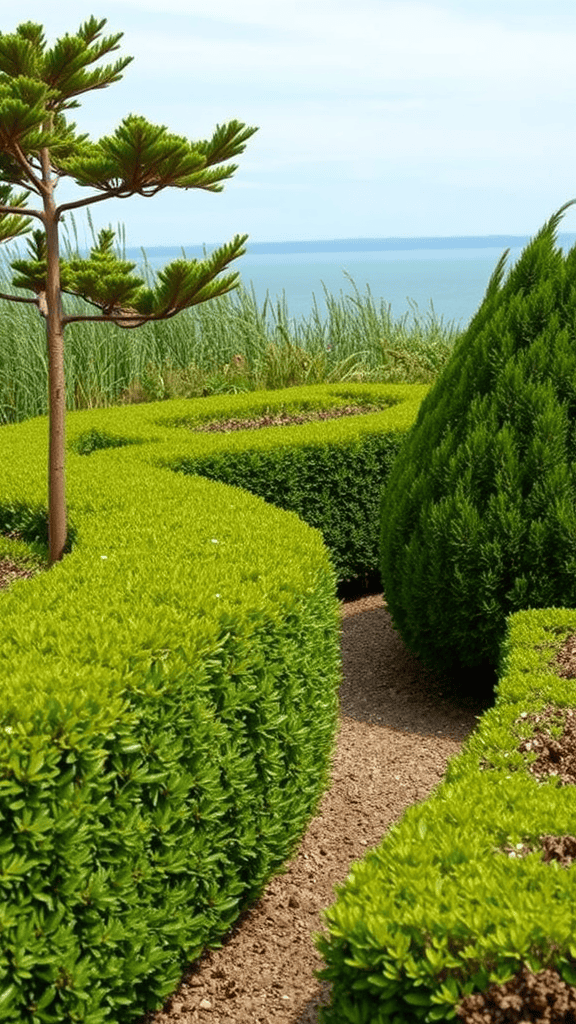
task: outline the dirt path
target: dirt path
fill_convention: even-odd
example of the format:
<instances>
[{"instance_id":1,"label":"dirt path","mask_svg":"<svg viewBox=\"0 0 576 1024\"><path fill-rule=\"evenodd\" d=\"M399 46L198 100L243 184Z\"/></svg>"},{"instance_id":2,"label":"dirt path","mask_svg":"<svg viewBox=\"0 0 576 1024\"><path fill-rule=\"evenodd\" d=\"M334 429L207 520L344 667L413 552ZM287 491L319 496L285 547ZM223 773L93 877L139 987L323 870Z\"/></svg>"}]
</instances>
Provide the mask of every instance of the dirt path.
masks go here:
<instances>
[{"instance_id":1,"label":"dirt path","mask_svg":"<svg viewBox=\"0 0 576 1024\"><path fill-rule=\"evenodd\" d=\"M323 965L310 936L322 928L321 911L334 901L334 887L344 881L351 862L363 857L368 847L378 844L391 824L399 819L407 806L424 799L443 776L448 759L456 753L490 700L476 696L464 696L450 679L425 672L419 661L408 653L393 627L381 595L343 603L342 643L344 679L341 689L341 720L330 787L286 873L272 880L261 900L237 924L223 947L197 960L163 1010L145 1017L145 1024L316 1024L318 1005L329 1000L329 989L314 978L313 972Z\"/></svg>"}]
</instances>

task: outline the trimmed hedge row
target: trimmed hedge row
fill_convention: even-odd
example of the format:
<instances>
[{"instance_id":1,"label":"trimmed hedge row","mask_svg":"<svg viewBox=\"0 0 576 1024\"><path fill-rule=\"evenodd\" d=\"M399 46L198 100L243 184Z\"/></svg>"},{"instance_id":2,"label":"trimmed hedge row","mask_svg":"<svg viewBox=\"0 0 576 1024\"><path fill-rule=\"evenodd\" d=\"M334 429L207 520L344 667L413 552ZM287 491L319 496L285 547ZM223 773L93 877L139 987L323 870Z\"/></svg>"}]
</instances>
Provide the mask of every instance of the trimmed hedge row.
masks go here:
<instances>
[{"instance_id":1,"label":"trimmed hedge row","mask_svg":"<svg viewBox=\"0 0 576 1024\"><path fill-rule=\"evenodd\" d=\"M347 385L315 386L191 401L184 400L75 414L70 427L71 443L80 451L87 454L105 447L148 442L154 443L153 462L177 471L237 485L286 510L296 512L305 522L321 531L340 583L379 575L379 513L382 487L409 426L413 421L430 385ZM273 427L229 433L194 433L194 427L222 418L248 419L260 415L345 407L382 405L382 411L279 428Z\"/></svg>"},{"instance_id":2,"label":"trimmed hedge row","mask_svg":"<svg viewBox=\"0 0 576 1024\"><path fill-rule=\"evenodd\" d=\"M332 907L325 913L328 934L316 940L327 966L319 975L333 982L332 1004L321 1012L322 1024L405 1024L453 1020L464 996L510 979L526 964L535 972L551 965L571 985L576 984L576 872L542 858L542 836L574 836L576 791L573 785L562 786L553 774L541 780L528 770L537 753L518 749L535 728L528 715L551 705L558 709L574 707L574 680L559 678L550 662L568 635L576 633L576 611L563 609L521 611L509 617L502 650L496 705L483 715L478 728L451 762L443 780L426 802L411 806L378 847L354 864ZM510 854L522 848L523 856Z\"/></svg>"},{"instance_id":3,"label":"trimmed hedge row","mask_svg":"<svg viewBox=\"0 0 576 1024\"><path fill-rule=\"evenodd\" d=\"M333 387L69 413L68 496L71 552L56 567L0 593L0 1020L35 1022L127 1022L158 1006L178 982L184 965L219 939L293 852L326 786L337 718L337 689L340 676L337 578L319 531L239 488L172 471L184 459L223 456L267 453L270 474L275 452L343 450L350 465L376 434L390 434L397 446L426 389L419 387ZM35 546L46 544L46 420L42 418L0 429L0 533L16 532ZM350 403L352 397L397 405L367 416L225 435L192 433L183 423L274 409ZM329 508L347 500L345 474Z\"/></svg>"}]
</instances>

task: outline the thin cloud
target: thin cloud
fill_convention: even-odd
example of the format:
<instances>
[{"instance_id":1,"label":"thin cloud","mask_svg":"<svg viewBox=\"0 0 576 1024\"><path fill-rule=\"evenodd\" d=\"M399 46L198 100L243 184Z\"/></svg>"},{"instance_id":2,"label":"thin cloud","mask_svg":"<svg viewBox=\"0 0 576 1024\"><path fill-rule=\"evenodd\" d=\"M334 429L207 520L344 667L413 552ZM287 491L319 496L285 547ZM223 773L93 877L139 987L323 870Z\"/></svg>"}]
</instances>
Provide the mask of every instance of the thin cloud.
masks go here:
<instances>
[{"instance_id":1,"label":"thin cloud","mask_svg":"<svg viewBox=\"0 0 576 1024\"><path fill-rule=\"evenodd\" d=\"M109 33L124 31L120 52L135 56L119 84L81 98L81 109L72 113L80 129L97 137L112 130L126 113L136 112L191 138L208 138L216 124L235 118L260 128L238 160L239 170L220 197L185 196L175 192L150 202L133 200L119 205L134 243L151 244L147 232L156 202L175 245L194 242L190 225L204 238L217 238L213 218L266 238L267 227L281 237L345 237L356 233L400 234L528 233L576 190L573 179L575 148L572 126L576 95L573 55L576 42L576 13L572 4L555 0L452 0L387 2L378 0L243 0L222 0L212 7L199 0L102 0ZM39 0L22 0L13 22L33 20L44 24L48 38L76 29L88 14L69 0L49 9ZM109 204L101 204L96 213L106 224ZM183 203L191 213L186 223L177 214ZM261 211L254 201L260 190Z\"/></svg>"}]
</instances>

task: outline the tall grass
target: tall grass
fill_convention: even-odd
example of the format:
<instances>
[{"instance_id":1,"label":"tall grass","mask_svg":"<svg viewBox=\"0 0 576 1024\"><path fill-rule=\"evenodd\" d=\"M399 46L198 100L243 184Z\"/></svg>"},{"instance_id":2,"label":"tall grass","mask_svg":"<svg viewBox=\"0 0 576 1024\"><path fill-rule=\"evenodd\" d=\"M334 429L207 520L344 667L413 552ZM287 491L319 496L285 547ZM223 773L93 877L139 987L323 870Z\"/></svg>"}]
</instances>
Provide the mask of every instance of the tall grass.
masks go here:
<instances>
[{"instance_id":1,"label":"tall grass","mask_svg":"<svg viewBox=\"0 0 576 1024\"><path fill-rule=\"evenodd\" d=\"M309 317L291 317L285 296L272 302L269 296L259 305L253 289L240 289L188 310L167 321L148 324L133 330L122 330L110 324L74 323L65 328L66 399L69 410L178 397L188 397L317 383L350 381L424 383L434 381L449 357L460 331L451 323L445 324L432 309L422 316L415 303L401 319L393 319L389 303L375 300L368 287L362 295L349 276L351 290L334 298L324 286L326 313L321 313L315 300ZM0 300L0 423L16 422L47 413L47 357L45 323L34 306ZM0 258L0 292L13 292L8 254ZM66 312L95 312L84 301L64 296Z\"/></svg>"}]
</instances>

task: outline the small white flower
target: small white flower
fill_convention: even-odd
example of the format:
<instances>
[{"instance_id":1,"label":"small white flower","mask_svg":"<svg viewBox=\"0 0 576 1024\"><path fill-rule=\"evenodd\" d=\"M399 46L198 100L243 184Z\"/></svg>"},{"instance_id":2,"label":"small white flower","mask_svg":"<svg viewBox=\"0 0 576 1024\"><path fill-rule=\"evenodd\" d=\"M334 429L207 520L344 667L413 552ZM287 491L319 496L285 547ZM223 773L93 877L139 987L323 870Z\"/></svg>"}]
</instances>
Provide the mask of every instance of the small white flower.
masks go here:
<instances>
[{"instance_id":1,"label":"small white flower","mask_svg":"<svg viewBox=\"0 0 576 1024\"><path fill-rule=\"evenodd\" d=\"M216 598L220 598L221 595L218 593L214 595Z\"/></svg>"},{"instance_id":2,"label":"small white flower","mask_svg":"<svg viewBox=\"0 0 576 1024\"><path fill-rule=\"evenodd\" d=\"M213 537L211 542L216 544L220 542L216 539L214 538Z\"/></svg>"},{"instance_id":3,"label":"small white flower","mask_svg":"<svg viewBox=\"0 0 576 1024\"><path fill-rule=\"evenodd\" d=\"M107 560L108 556L104 555L102 555L100 556L102 560Z\"/></svg>"},{"instance_id":4,"label":"small white flower","mask_svg":"<svg viewBox=\"0 0 576 1024\"><path fill-rule=\"evenodd\" d=\"M13 727L12 727L9 726L5 727L4 731L9 734L13 732Z\"/></svg>"}]
</instances>

